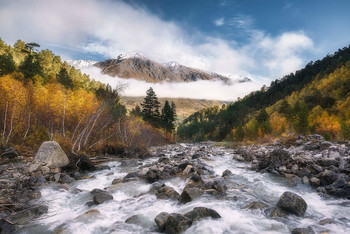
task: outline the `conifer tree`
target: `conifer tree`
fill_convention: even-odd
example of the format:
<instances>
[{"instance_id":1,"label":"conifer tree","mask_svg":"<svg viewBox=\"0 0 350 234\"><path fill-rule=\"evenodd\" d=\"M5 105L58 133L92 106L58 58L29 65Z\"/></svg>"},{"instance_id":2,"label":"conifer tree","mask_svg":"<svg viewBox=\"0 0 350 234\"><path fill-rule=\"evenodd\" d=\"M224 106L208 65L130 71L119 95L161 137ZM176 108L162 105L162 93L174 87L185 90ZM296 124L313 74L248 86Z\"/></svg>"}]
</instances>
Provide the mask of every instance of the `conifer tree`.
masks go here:
<instances>
[{"instance_id":1,"label":"conifer tree","mask_svg":"<svg viewBox=\"0 0 350 234\"><path fill-rule=\"evenodd\" d=\"M67 68L62 67L60 71L57 75L56 78L57 76L57 81L59 81L63 86L64 84L65 88L69 89L73 88L73 82L66 69Z\"/></svg>"},{"instance_id":2,"label":"conifer tree","mask_svg":"<svg viewBox=\"0 0 350 234\"><path fill-rule=\"evenodd\" d=\"M156 95L151 86L146 92L146 96L143 103L141 103L142 109L142 115L145 120L157 125L158 122L159 124L160 114L159 110L160 104Z\"/></svg>"},{"instance_id":3,"label":"conifer tree","mask_svg":"<svg viewBox=\"0 0 350 234\"><path fill-rule=\"evenodd\" d=\"M4 54L0 55L0 76L2 76L13 72L16 71L16 66L11 53L7 53L9 54Z\"/></svg>"}]
</instances>

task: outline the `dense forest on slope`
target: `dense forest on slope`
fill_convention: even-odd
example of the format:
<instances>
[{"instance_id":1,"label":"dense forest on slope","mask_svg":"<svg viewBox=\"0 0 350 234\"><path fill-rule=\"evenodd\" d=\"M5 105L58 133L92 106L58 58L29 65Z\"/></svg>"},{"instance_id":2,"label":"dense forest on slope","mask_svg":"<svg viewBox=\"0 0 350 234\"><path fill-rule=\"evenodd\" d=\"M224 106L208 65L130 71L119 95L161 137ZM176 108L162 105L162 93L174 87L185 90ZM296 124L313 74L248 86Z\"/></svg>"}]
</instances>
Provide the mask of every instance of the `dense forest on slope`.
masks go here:
<instances>
[{"instance_id":1,"label":"dense forest on slope","mask_svg":"<svg viewBox=\"0 0 350 234\"><path fill-rule=\"evenodd\" d=\"M150 125L138 117L126 115L126 108L121 102L118 87L114 88L93 80L87 75L83 74L78 70L64 62L49 50L36 51L40 46L35 43L26 43L19 40L12 46L5 44L0 38L0 147L15 146L21 151L34 152L44 140L56 140L67 150L76 153L80 151L91 152L103 152L114 153L119 150L123 151L138 148L146 147L150 145L165 142L164 131Z\"/></svg>"},{"instance_id":2,"label":"dense forest on slope","mask_svg":"<svg viewBox=\"0 0 350 234\"><path fill-rule=\"evenodd\" d=\"M255 139L259 137L275 136L295 134L319 133L333 139L350 138L349 94L350 90L350 47L345 47L335 53L315 62L308 63L306 67L271 83L270 87L262 87L260 91L253 92L243 98L226 106L207 108L195 113L184 120L178 128L178 134L182 139L193 140L203 140L207 139L218 140L240 140Z\"/></svg>"}]
</instances>

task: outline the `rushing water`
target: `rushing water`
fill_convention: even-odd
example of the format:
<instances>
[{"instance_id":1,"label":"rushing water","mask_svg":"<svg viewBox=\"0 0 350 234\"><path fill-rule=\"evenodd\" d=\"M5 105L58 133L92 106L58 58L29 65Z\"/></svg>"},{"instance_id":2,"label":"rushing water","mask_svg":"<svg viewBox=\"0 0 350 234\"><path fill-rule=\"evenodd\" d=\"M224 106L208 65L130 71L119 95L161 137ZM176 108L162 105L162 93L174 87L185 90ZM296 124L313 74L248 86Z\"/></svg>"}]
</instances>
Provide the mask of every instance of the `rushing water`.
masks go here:
<instances>
[{"instance_id":1,"label":"rushing water","mask_svg":"<svg viewBox=\"0 0 350 234\"><path fill-rule=\"evenodd\" d=\"M250 164L238 162L232 159L233 150L215 147L207 147L206 156L202 159L219 177L225 169L231 170L233 174L227 183L228 187L227 194L224 198L220 199L207 195L184 205L172 200L165 200L157 199L155 195L147 193L152 186L141 180L111 186L111 182L117 178L122 178L129 172L137 170L139 166L129 167L123 167L120 162L114 162L108 163L111 169L91 173L89 179L75 181L68 190L57 184L48 185L41 190L42 196L41 201L49 206L49 211L46 216L22 228L19 233L50 233L60 228L68 233L157 233L157 228L154 221L155 216L161 212L176 213L186 213L195 207L202 206L214 209L223 217L217 220L207 219L195 223L184 233L290 233L293 228L311 226L316 233L324 232L335 233L350 233L350 201L341 199L319 197L318 193L307 185L290 183L290 181L267 174L262 174L249 170ZM276 204L280 195L285 191L289 191L299 194L306 202L308 206L305 217L290 216L286 218L269 218L268 211L242 209L252 201L261 201L272 207ZM107 187L115 199L93 207L88 207L85 203L91 200L92 196L89 192L96 187L102 189ZM188 181L180 176L162 182L172 187L180 193ZM182 150L194 151L202 145L183 145L168 147L167 155L171 155ZM138 225L124 223L126 219L136 214L141 215L143 221ZM101 214L96 216L81 215L91 209L98 209ZM334 219L335 223L322 226L318 222L326 218ZM140 166L153 162L157 158L153 158L140 162Z\"/></svg>"}]
</instances>

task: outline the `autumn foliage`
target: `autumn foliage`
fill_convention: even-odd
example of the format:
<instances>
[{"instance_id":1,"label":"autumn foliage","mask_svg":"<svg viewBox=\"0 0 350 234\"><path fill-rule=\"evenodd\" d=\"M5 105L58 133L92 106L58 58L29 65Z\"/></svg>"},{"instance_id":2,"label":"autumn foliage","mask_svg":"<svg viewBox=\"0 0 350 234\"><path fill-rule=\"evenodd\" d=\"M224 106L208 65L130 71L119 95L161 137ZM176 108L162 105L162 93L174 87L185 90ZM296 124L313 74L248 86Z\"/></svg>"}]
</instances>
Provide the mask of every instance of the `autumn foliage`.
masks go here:
<instances>
[{"instance_id":1,"label":"autumn foliage","mask_svg":"<svg viewBox=\"0 0 350 234\"><path fill-rule=\"evenodd\" d=\"M19 40L14 47L5 44L0 40L0 54L2 61L0 68L0 146L17 145L21 149L28 149L34 153L42 142L48 140L56 140L67 150L75 154L83 151L91 153L140 153L148 146L165 142L164 132L147 124L140 118L126 115L125 107L121 104L121 100L119 95L120 87L113 88L109 86L90 79L90 77L61 61L60 57L47 50L36 52L32 50L26 51L26 43ZM15 68L7 69L9 64L13 64Z\"/></svg>"}]
</instances>

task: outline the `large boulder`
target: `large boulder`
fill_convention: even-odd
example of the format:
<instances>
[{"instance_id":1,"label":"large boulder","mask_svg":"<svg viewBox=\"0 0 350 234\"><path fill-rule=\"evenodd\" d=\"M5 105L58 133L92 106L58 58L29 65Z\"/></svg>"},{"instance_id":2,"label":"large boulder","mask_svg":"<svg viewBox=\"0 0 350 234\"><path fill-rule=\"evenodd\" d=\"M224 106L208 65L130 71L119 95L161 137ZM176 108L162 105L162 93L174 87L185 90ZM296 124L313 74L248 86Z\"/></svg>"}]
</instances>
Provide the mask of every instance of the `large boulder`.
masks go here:
<instances>
[{"instance_id":1,"label":"large boulder","mask_svg":"<svg viewBox=\"0 0 350 234\"><path fill-rule=\"evenodd\" d=\"M38 151L36 154L35 159L38 162L44 162L48 164L50 166L54 168L67 166L69 164L69 160L67 156L58 143L54 141L45 141L47 142L43 142Z\"/></svg>"},{"instance_id":2,"label":"large boulder","mask_svg":"<svg viewBox=\"0 0 350 234\"><path fill-rule=\"evenodd\" d=\"M165 212L163 212L159 214L155 217L155 221L160 231L166 231L166 233L178 233L183 232L190 227L194 223L192 222L198 221L205 218L210 218L217 219L222 217L215 211L215 210L203 207L197 207L183 215L176 213L169 214Z\"/></svg>"},{"instance_id":3,"label":"large boulder","mask_svg":"<svg viewBox=\"0 0 350 234\"><path fill-rule=\"evenodd\" d=\"M106 191L101 190L101 191L98 190L94 196L93 199L94 204L97 204L98 205L110 200L113 200L113 196L109 193Z\"/></svg>"},{"instance_id":4,"label":"large boulder","mask_svg":"<svg viewBox=\"0 0 350 234\"><path fill-rule=\"evenodd\" d=\"M277 216L281 217L286 216L289 214L293 214L297 216L304 216L305 213L307 208L307 205L303 198L296 194L291 192L284 192L281 197L280 197L278 202L271 213L270 216Z\"/></svg>"}]
</instances>

